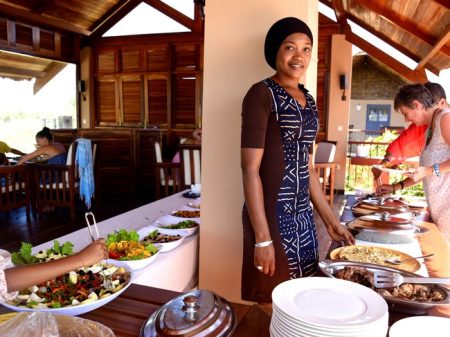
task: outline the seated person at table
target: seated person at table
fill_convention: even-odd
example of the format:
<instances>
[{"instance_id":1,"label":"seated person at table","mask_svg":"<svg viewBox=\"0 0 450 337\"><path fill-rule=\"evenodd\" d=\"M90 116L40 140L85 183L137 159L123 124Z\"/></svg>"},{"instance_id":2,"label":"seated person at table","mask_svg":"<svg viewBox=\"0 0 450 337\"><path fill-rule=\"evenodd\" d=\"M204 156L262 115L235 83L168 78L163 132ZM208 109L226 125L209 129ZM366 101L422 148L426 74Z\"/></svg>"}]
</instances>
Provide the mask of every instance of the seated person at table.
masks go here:
<instances>
[{"instance_id":1,"label":"seated person at table","mask_svg":"<svg viewBox=\"0 0 450 337\"><path fill-rule=\"evenodd\" d=\"M12 148L7 144L4 142L0 141L0 154L11 153L22 156L23 155L25 155L26 154L14 148Z\"/></svg>"},{"instance_id":2,"label":"seated person at table","mask_svg":"<svg viewBox=\"0 0 450 337\"><path fill-rule=\"evenodd\" d=\"M5 259L0 255L0 302L11 300L17 295L17 291L36 285L79 268L86 266L90 266L104 259L108 258L108 252L104 239L98 239L87 246L79 252L69 256L59 259L37 264L33 264L17 267L13 267L10 258Z\"/></svg>"},{"instance_id":3,"label":"seated person at table","mask_svg":"<svg viewBox=\"0 0 450 337\"><path fill-rule=\"evenodd\" d=\"M65 165L67 156L66 150L62 144L53 142L53 137L51 133L49 128L45 127L36 134L37 150L31 153L24 156L18 161L17 165L23 164L27 161L31 160L40 156L44 156L48 159L47 164L61 165Z\"/></svg>"}]
</instances>

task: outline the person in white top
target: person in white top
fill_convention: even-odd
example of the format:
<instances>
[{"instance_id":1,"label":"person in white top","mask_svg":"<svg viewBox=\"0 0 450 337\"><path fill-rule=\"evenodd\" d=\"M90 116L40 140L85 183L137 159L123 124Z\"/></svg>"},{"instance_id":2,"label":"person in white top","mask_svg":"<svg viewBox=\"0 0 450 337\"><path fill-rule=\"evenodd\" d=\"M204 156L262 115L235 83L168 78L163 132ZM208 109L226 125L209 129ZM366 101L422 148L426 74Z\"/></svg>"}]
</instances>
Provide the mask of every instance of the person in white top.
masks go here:
<instances>
[{"instance_id":1,"label":"person in white top","mask_svg":"<svg viewBox=\"0 0 450 337\"><path fill-rule=\"evenodd\" d=\"M429 126L427 130L426 144L421 154L418 168L411 173L407 175L407 179L395 184L389 185L382 185L377 190L378 194L394 193L398 190L411 186L423 180L425 196L426 196L432 220L443 234L448 244L450 244L450 209L449 205L450 195L450 108L447 103L443 108L438 107L430 91L423 84L412 84L401 87L394 100L394 109L401 112L404 116L406 121L421 125L425 124Z\"/></svg>"}]
</instances>

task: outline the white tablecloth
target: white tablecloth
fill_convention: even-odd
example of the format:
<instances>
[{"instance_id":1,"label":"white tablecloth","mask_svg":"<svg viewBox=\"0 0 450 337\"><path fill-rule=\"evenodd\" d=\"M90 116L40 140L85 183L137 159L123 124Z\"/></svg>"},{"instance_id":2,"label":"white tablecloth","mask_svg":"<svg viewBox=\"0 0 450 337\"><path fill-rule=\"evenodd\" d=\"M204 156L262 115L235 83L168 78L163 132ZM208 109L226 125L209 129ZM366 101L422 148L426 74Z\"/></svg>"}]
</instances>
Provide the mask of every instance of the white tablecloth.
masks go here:
<instances>
[{"instance_id":1,"label":"white tablecloth","mask_svg":"<svg viewBox=\"0 0 450 337\"><path fill-rule=\"evenodd\" d=\"M154 262L145 268L135 272L136 276L134 283L181 292L189 290L197 285L198 277L198 246L199 242L198 233L185 238L181 245L169 252L160 253ZM133 229L137 230L145 226L149 225L162 215L178 209L192 201L192 199L184 198L182 192L177 194L164 198L106 220L96 223L101 237L106 237L107 234L119 229ZM73 243L75 251L82 249L92 241L87 227L55 239L62 243L69 241ZM53 245L53 240L34 247L33 252L47 249Z\"/></svg>"}]
</instances>

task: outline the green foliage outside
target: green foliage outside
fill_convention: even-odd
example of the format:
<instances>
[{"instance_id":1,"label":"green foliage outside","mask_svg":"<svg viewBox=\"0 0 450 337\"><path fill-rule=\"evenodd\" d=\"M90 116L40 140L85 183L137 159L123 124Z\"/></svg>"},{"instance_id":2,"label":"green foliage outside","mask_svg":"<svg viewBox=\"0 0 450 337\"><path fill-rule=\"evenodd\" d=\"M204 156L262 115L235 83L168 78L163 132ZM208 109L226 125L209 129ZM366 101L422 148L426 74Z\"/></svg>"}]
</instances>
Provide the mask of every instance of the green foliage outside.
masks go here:
<instances>
[{"instance_id":1,"label":"green foliage outside","mask_svg":"<svg viewBox=\"0 0 450 337\"><path fill-rule=\"evenodd\" d=\"M372 193L374 190L374 178L370 166L362 166L350 165L350 161L348 160L345 184L345 193L355 193L355 191L360 190ZM397 131L386 130L382 135L374 137L368 137L365 142L374 142L381 143L380 145L370 144L369 157L380 157L384 156L387 146L390 143L398 137ZM396 193L399 194L408 196L424 196L423 187L422 182ZM405 176L398 174L389 173L389 183L392 184L404 180Z\"/></svg>"}]
</instances>

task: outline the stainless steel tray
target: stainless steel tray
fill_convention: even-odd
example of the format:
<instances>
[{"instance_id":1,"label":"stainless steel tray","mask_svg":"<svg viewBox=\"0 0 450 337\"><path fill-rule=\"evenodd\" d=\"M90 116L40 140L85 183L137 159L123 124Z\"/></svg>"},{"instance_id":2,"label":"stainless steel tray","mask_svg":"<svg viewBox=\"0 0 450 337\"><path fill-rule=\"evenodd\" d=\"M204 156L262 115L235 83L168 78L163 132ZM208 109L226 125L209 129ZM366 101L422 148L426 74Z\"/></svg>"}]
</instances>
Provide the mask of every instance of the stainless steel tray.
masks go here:
<instances>
[{"instance_id":1,"label":"stainless steel tray","mask_svg":"<svg viewBox=\"0 0 450 337\"><path fill-rule=\"evenodd\" d=\"M444 293L446 296L445 300L433 302L423 302L386 296L381 295L387 302L391 310L396 311L417 314L424 314L433 307L445 305L450 305L450 291L444 287L437 285L433 285ZM387 271L399 274L403 276L423 277L411 272L403 271L389 267L365 263L346 261L323 260L319 262L319 268L326 276L334 278L337 271L347 266L359 267L363 267L372 272L379 271Z\"/></svg>"},{"instance_id":2,"label":"stainless steel tray","mask_svg":"<svg viewBox=\"0 0 450 337\"><path fill-rule=\"evenodd\" d=\"M365 222L359 219L354 219L346 224L348 228L352 230L365 232L372 233L391 235L404 236L413 237L419 235L426 234L429 230L425 227L418 225L412 225L408 227L402 228L381 228L368 225L363 223Z\"/></svg>"}]
</instances>

